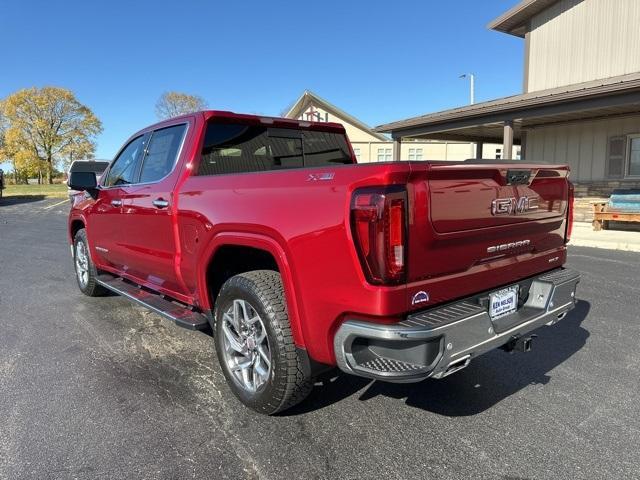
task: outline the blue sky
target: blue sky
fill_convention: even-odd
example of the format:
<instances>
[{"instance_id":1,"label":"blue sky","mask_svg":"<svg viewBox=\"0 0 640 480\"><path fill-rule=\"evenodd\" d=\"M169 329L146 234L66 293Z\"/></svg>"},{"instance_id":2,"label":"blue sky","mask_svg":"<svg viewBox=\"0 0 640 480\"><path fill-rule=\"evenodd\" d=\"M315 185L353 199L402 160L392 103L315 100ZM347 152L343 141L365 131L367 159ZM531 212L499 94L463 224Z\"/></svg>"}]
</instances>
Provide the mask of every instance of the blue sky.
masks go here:
<instances>
[{"instance_id":1,"label":"blue sky","mask_svg":"<svg viewBox=\"0 0 640 480\"><path fill-rule=\"evenodd\" d=\"M518 0L425 0L385 2L375 0L271 1L228 1L186 0L181 2L149 1L50 1L14 0L0 5L0 44L4 46L0 75L0 98L24 87L52 85L70 88L103 122L104 131L98 138L97 158L111 158L126 138L136 130L156 121L154 104L163 91L176 90L203 96L211 108L276 116L308 88L371 126L468 103L468 82L457 78L462 72L476 73L476 102L521 92L522 82L523 40L485 29L487 23L515 4Z\"/></svg>"}]
</instances>

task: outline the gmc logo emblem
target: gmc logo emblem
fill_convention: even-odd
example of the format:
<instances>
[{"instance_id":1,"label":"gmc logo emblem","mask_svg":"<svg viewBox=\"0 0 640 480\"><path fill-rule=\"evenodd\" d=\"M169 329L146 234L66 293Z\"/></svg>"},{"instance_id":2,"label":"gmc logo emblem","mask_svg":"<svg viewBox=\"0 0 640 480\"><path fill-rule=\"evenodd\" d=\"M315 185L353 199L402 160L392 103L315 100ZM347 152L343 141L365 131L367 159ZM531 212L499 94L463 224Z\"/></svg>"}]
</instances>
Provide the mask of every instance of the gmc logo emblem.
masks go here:
<instances>
[{"instance_id":1,"label":"gmc logo emblem","mask_svg":"<svg viewBox=\"0 0 640 480\"><path fill-rule=\"evenodd\" d=\"M492 215L514 215L526 213L526 212L538 209L538 205L539 197L530 197L524 196L517 199L515 197L494 199L492 202L491 209Z\"/></svg>"}]
</instances>

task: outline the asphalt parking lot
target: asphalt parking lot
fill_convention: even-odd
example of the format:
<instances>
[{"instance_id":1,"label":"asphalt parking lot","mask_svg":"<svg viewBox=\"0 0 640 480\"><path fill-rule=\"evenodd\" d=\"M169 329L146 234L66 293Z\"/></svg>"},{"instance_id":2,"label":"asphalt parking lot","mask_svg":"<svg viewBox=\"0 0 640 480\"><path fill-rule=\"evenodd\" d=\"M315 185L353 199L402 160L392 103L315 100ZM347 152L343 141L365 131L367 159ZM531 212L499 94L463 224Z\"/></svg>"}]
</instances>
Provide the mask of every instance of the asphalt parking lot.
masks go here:
<instances>
[{"instance_id":1,"label":"asphalt parking lot","mask_svg":"<svg viewBox=\"0 0 640 480\"><path fill-rule=\"evenodd\" d=\"M24 201L0 200L0 479L108 478L350 478L500 478L507 479L552 478L640 478L640 254L571 247L569 264L583 273L577 308L559 324L541 329L532 353L511 355L497 350L475 360L467 369L445 379L407 385L383 384L340 374L324 377L306 402L278 417L262 417L244 408L229 391L214 358L212 338L182 329L118 297L87 298L77 290L65 232L67 203L55 206L60 200Z\"/></svg>"}]
</instances>

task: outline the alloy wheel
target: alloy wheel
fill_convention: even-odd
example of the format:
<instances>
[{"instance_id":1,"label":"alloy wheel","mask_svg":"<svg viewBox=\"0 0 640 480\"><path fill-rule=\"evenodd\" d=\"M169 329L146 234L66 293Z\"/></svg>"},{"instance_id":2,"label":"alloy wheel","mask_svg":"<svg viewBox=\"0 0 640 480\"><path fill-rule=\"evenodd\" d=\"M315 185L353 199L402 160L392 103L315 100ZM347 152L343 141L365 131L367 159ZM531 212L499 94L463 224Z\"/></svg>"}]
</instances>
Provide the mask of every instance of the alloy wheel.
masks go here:
<instances>
[{"instance_id":1,"label":"alloy wheel","mask_svg":"<svg viewBox=\"0 0 640 480\"><path fill-rule=\"evenodd\" d=\"M223 352L226 364L237 384L245 390L252 393L261 388L268 380L271 369L271 355L265 326L257 311L247 301L235 298L232 304L223 315L222 321L223 341L224 348Z\"/></svg>"},{"instance_id":2,"label":"alloy wheel","mask_svg":"<svg viewBox=\"0 0 640 480\"><path fill-rule=\"evenodd\" d=\"M75 263L78 280L82 288L86 287L88 283L89 277L89 261L86 247L83 241L81 241L76 244L76 254Z\"/></svg>"}]
</instances>

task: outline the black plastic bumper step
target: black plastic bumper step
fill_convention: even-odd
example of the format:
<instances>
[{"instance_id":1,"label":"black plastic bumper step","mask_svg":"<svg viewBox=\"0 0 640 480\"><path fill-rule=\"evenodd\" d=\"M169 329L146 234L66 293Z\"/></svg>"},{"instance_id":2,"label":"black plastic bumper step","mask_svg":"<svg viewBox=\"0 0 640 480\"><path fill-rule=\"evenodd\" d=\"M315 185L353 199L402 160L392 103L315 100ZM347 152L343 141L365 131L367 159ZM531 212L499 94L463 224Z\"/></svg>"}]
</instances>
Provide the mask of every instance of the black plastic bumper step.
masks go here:
<instances>
[{"instance_id":1,"label":"black plastic bumper step","mask_svg":"<svg viewBox=\"0 0 640 480\"><path fill-rule=\"evenodd\" d=\"M97 276L97 282L106 288L140 305L173 321L179 326L192 330L203 330L208 328L208 322L206 316L198 312L193 311L188 307L182 304L169 300L158 294L132 284L122 278L104 273Z\"/></svg>"}]
</instances>

